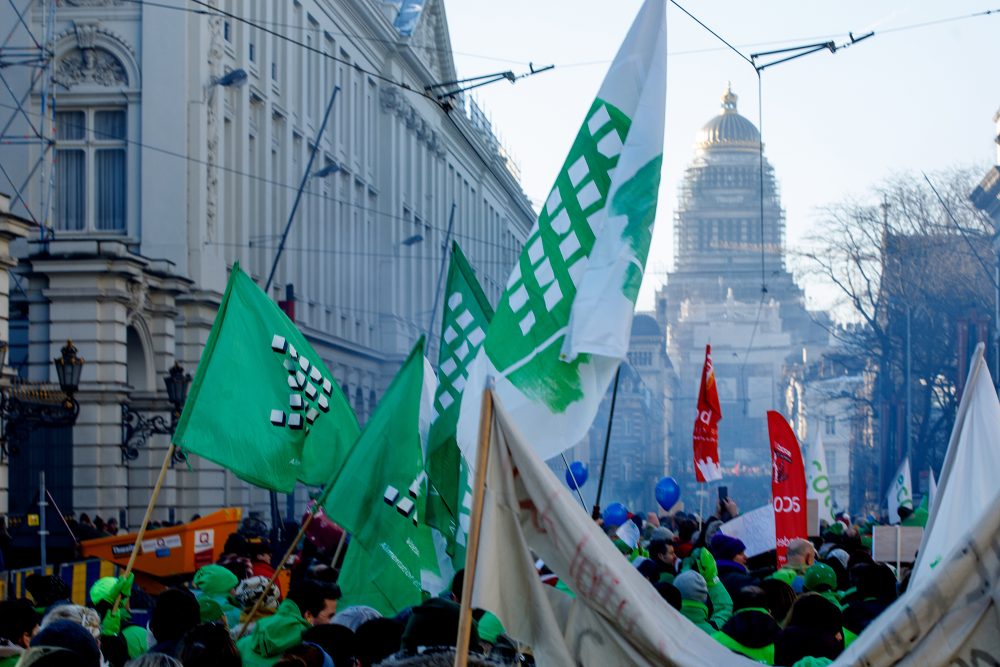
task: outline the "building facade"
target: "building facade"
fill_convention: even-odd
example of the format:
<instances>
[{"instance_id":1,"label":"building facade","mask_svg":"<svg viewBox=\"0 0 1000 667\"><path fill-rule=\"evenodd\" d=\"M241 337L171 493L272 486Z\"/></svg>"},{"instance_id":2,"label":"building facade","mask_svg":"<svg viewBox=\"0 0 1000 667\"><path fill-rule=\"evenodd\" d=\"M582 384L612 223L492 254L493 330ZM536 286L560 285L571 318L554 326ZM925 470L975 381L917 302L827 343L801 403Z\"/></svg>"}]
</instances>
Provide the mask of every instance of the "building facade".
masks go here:
<instances>
[{"instance_id":1,"label":"building facade","mask_svg":"<svg viewBox=\"0 0 1000 667\"><path fill-rule=\"evenodd\" d=\"M803 293L786 267L784 243L785 221L774 171L763 155L760 135L755 125L738 113L737 97L730 88L723 96L720 112L704 126L697 137L695 156L681 185L675 222L675 266L656 298L657 318L667 334L667 350L677 372L678 390L673 405L677 436L674 440L672 470L679 481L693 489L694 477L690 432L693 427L699 385L706 344L710 344L723 416L719 426L721 463L732 494L747 503L767 502L767 495L759 490L770 471L765 412L783 404L783 368L789 358L801 357L803 348L815 353L827 344L826 331L813 319L825 320L825 315L806 311Z\"/></svg>"},{"instance_id":2,"label":"building facade","mask_svg":"<svg viewBox=\"0 0 1000 667\"><path fill-rule=\"evenodd\" d=\"M70 337L87 361L78 398L81 406L77 424L52 447L58 458L72 462L72 489L60 490L68 511L122 515L126 524L138 523L167 446L166 436L153 436L130 462L122 456L122 404L151 414L168 412L161 375L177 361L194 373L231 268L237 262L264 287L273 271L269 294L284 304L338 381L363 423L406 354L421 335L428 334L433 359L439 304L435 296L450 241L457 240L477 270L486 295L496 301L535 216L518 182L517 168L474 103L460 96L440 104L426 87L456 79L443 3L367 0L280 2L214 0L198 11L117 0L36 0L39 9L26 14L23 43L46 30L52 35L49 75L54 85L52 185L17 173L13 181L27 180L10 210L46 230L13 247L19 261L11 298L10 365L21 378L49 381L51 359ZM224 505L263 509L268 497L212 465L197 461L170 469L156 517L180 519ZM6 73L16 91L27 96L30 118L44 118L52 104L28 71ZM27 171L42 149L32 145L0 146L0 162ZM11 474L31 476L35 468L11 457ZM298 210L285 240L283 231L295 203ZM3 25L16 26L16 17L2 11Z\"/></svg>"}]
</instances>

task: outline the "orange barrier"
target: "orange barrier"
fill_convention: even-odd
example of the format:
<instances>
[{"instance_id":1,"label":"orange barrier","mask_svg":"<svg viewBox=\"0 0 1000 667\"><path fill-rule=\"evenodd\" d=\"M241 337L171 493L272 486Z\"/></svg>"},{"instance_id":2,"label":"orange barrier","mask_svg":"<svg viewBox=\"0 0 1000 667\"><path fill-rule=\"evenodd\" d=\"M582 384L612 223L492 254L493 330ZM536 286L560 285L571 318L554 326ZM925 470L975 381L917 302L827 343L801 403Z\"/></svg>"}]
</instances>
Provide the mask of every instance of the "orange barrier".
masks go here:
<instances>
[{"instance_id":1,"label":"orange barrier","mask_svg":"<svg viewBox=\"0 0 1000 667\"><path fill-rule=\"evenodd\" d=\"M240 508L225 508L186 524L146 531L134 567L137 572L156 577L168 577L194 573L198 568L217 561L229 536L238 529L242 516ZM87 540L80 543L84 558L99 558L124 567L128 561L135 543L136 533Z\"/></svg>"}]
</instances>

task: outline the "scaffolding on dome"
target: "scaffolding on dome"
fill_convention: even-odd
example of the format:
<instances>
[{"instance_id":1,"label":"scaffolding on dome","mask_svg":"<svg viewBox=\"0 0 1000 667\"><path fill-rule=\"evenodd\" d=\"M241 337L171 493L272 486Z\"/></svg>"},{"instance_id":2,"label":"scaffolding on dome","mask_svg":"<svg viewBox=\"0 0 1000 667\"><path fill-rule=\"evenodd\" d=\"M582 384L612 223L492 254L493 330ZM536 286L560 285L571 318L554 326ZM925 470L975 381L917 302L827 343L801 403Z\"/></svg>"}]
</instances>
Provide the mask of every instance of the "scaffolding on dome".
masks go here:
<instances>
[{"instance_id":1,"label":"scaffolding on dome","mask_svg":"<svg viewBox=\"0 0 1000 667\"><path fill-rule=\"evenodd\" d=\"M10 194L10 212L38 224L41 240L52 237L51 217L55 190L55 115L56 97L53 49L57 0L9 0L8 13L14 17L9 28L0 29L0 145L9 156L9 147L22 147L21 151L13 148L14 154L21 153L27 160L26 176L16 179L0 161L0 191Z\"/></svg>"}]
</instances>

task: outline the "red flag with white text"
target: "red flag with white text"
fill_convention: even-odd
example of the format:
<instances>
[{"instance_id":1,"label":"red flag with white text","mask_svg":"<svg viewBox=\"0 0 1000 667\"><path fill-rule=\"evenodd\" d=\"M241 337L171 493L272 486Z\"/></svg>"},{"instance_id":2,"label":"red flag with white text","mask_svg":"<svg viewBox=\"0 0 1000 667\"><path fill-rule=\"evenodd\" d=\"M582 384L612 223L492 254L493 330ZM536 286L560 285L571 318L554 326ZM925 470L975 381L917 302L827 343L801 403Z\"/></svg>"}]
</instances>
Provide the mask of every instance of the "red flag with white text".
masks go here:
<instances>
[{"instance_id":1,"label":"red flag with white text","mask_svg":"<svg viewBox=\"0 0 1000 667\"><path fill-rule=\"evenodd\" d=\"M772 501L774 509L778 568L783 567L787 561L787 548L790 541L796 538L807 538L807 508L806 499L807 489L804 465L798 441L784 416L775 411L768 411L767 416L768 429L771 446L772 472Z\"/></svg>"},{"instance_id":2,"label":"red flag with white text","mask_svg":"<svg viewBox=\"0 0 1000 667\"><path fill-rule=\"evenodd\" d=\"M721 480L723 475L719 464L718 443L718 423L722 418L720 405L712 362L710 345L706 345L706 351L697 404L698 411L693 431L694 462L697 482L702 483Z\"/></svg>"}]
</instances>

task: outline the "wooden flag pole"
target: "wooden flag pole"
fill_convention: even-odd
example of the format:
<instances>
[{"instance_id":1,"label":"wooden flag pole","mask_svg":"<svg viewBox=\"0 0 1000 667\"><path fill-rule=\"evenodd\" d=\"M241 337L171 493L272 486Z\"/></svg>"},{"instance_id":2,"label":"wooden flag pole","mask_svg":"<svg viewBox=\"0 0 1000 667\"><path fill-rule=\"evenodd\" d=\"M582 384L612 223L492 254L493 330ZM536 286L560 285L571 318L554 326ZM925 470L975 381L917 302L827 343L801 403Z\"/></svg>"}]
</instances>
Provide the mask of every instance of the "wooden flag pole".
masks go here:
<instances>
[{"instance_id":1,"label":"wooden flag pole","mask_svg":"<svg viewBox=\"0 0 1000 667\"><path fill-rule=\"evenodd\" d=\"M254 618L271 588L274 584L282 568L284 567L297 546L304 536L307 529L314 517L320 506L318 502L306 517L301 527L278 564L261 594L256 600L254 605L248 615L247 619L243 624L235 640L236 641L240 640L246 632L251 622Z\"/></svg>"},{"instance_id":2,"label":"wooden flag pole","mask_svg":"<svg viewBox=\"0 0 1000 667\"><path fill-rule=\"evenodd\" d=\"M175 445L171 442L168 448L156 482L151 494L145 514L143 518L125 571L121 579L126 580L131 573L140 550L142 541L151 517L152 512L155 506L167 472L175 450ZM111 614L118 613L121 601L121 593L119 592L115 599Z\"/></svg>"},{"instance_id":3,"label":"wooden flag pole","mask_svg":"<svg viewBox=\"0 0 1000 667\"><path fill-rule=\"evenodd\" d=\"M456 647L455 667L467 667L472 620L472 610L471 605L480 539L480 531L483 511L493 412L493 400L492 389L488 386L483 392L474 486L474 495L469 532L460 611L458 637Z\"/></svg>"}]
</instances>

